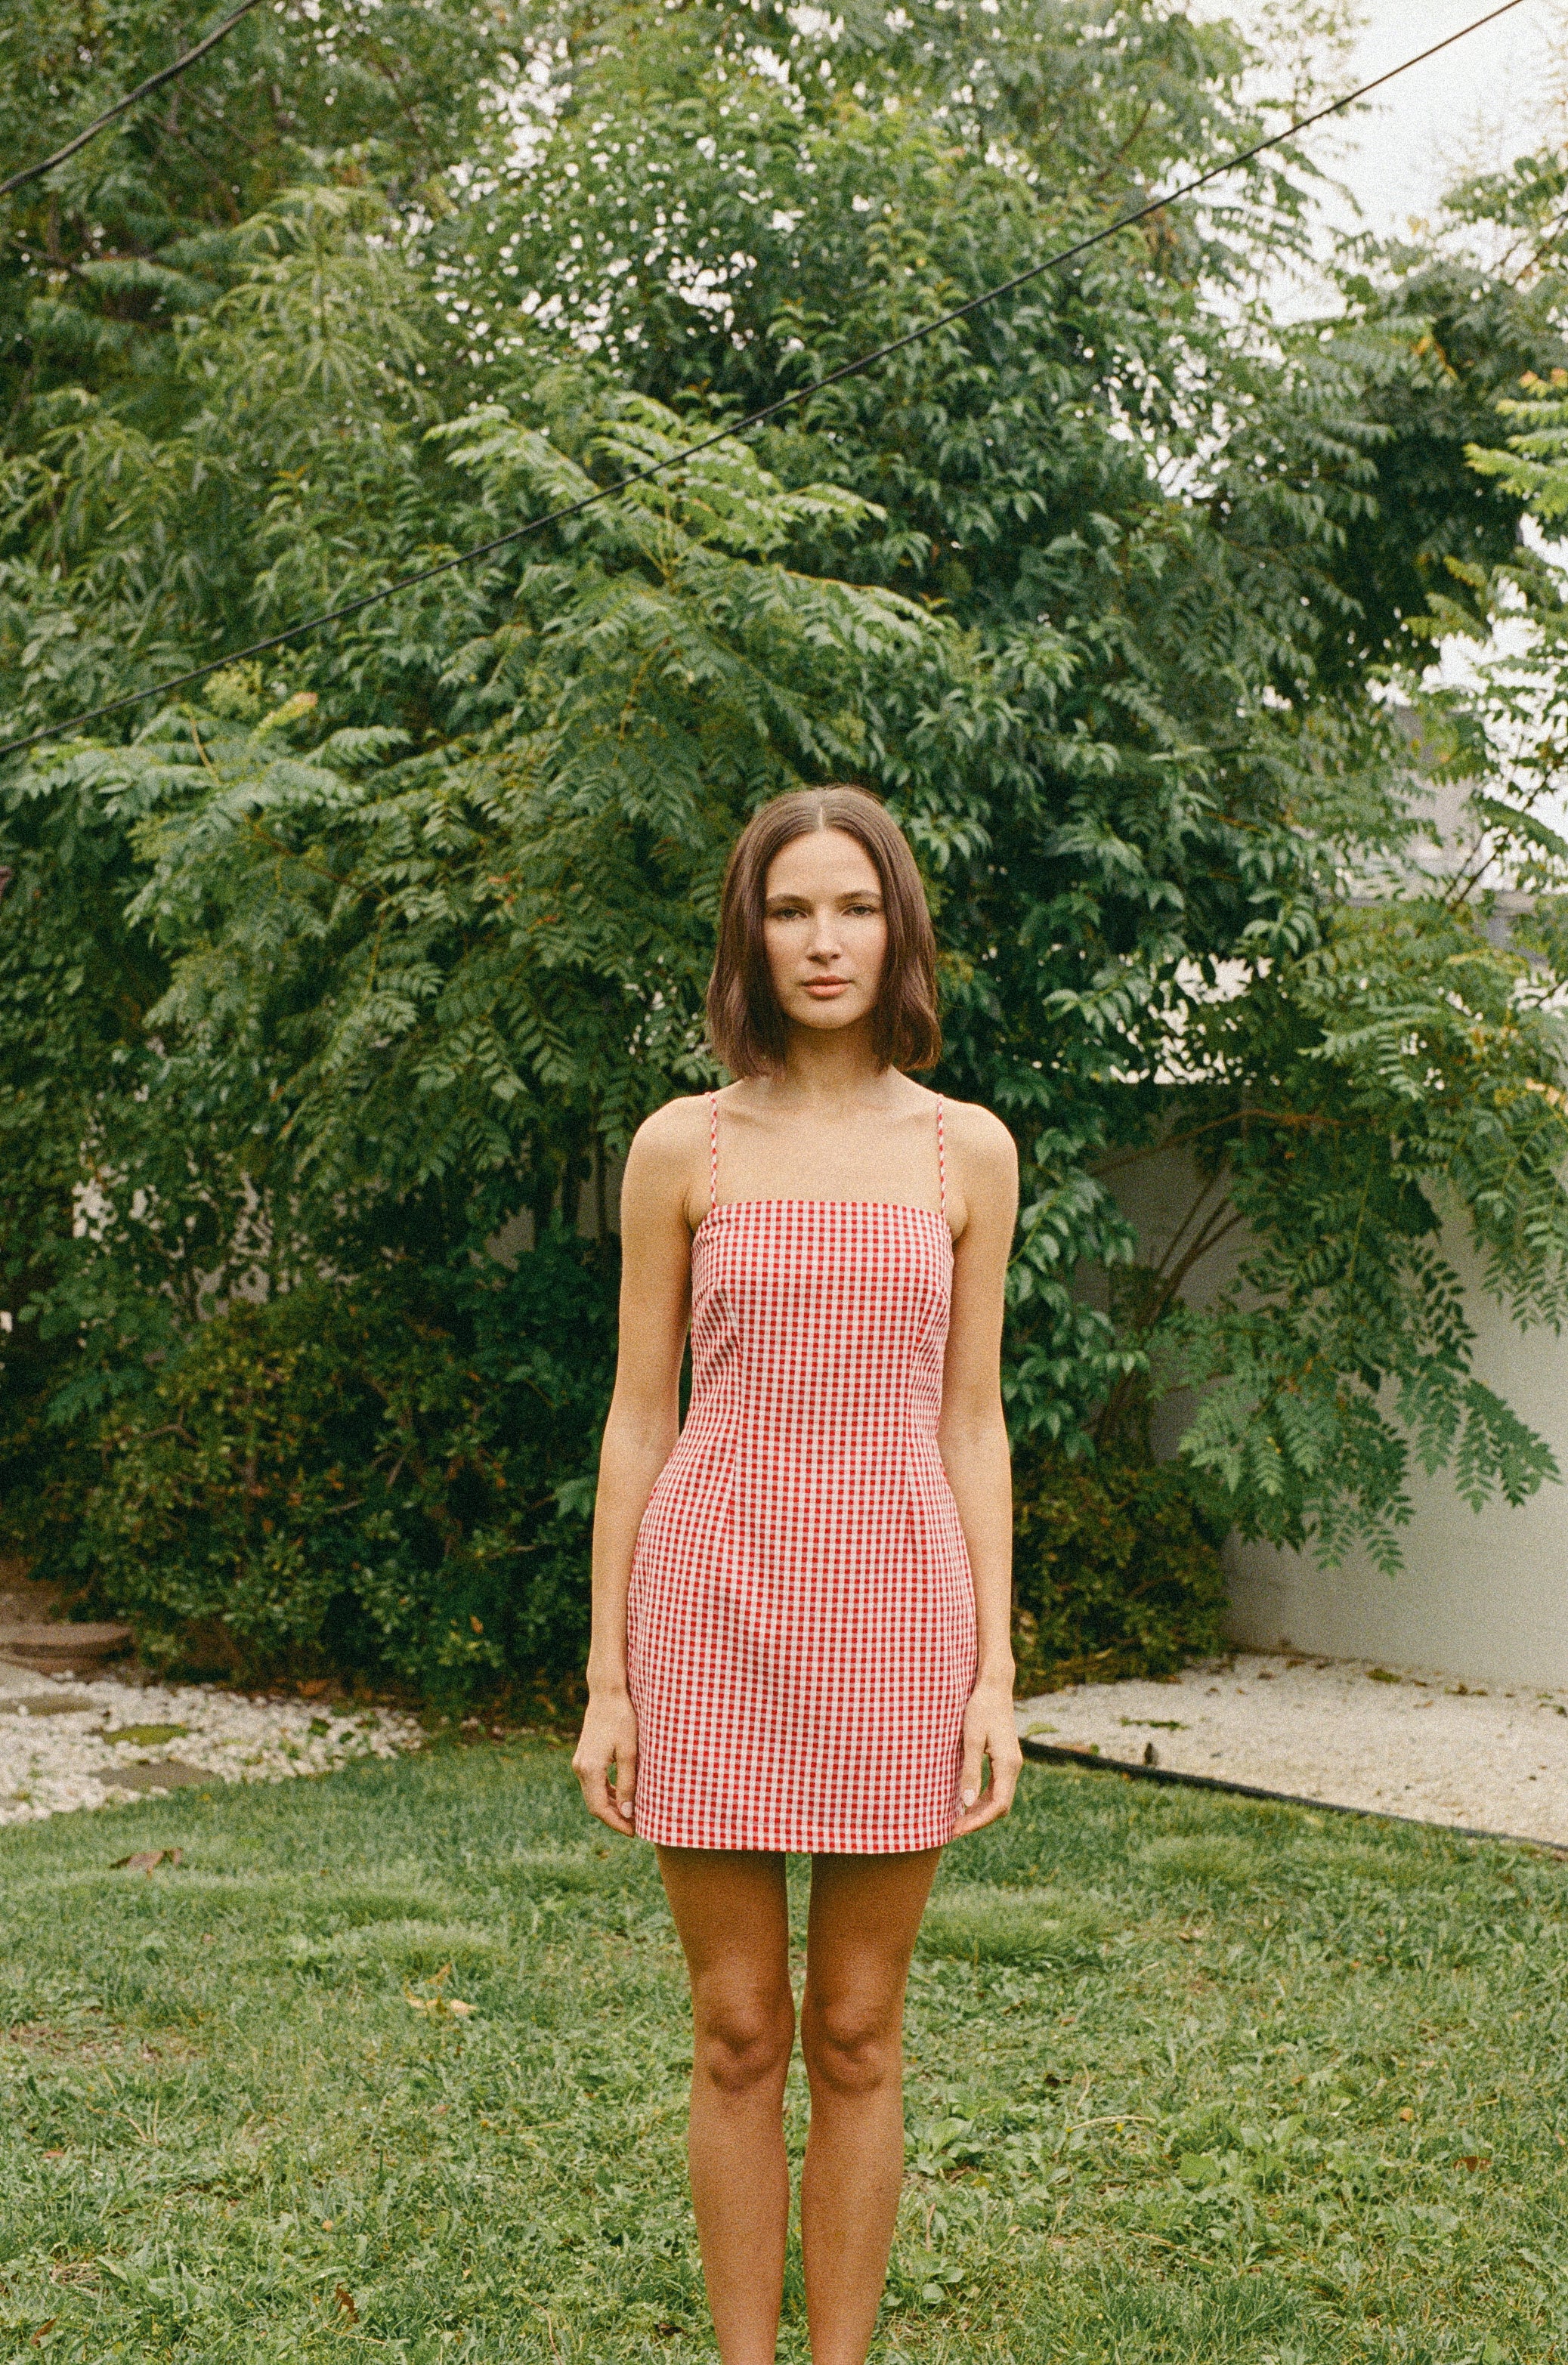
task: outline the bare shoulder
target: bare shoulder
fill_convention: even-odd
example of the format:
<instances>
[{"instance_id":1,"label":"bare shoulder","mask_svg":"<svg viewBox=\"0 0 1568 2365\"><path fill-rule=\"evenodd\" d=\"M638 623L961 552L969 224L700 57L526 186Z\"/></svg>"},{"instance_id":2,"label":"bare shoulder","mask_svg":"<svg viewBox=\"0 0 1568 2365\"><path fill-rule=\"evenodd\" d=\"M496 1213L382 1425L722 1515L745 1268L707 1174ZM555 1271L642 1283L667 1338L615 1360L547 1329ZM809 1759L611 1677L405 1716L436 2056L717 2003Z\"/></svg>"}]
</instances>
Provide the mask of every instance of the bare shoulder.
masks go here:
<instances>
[{"instance_id":1,"label":"bare shoulder","mask_svg":"<svg viewBox=\"0 0 1568 2365\"><path fill-rule=\"evenodd\" d=\"M1016 1147L1009 1128L990 1110L979 1104L944 1099L944 1132L951 1150L962 1160L966 1173L978 1184L988 1183L1016 1187L1018 1165Z\"/></svg>"},{"instance_id":2,"label":"bare shoulder","mask_svg":"<svg viewBox=\"0 0 1568 2365\"><path fill-rule=\"evenodd\" d=\"M705 1173L709 1129L708 1102L705 1095L689 1095L672 1100L652 1114L636 1131L627 1157L626 1187L633 1193L675 1194L684 1202L695 1180Z\"/></svg>"},{"instance_id":3,"label":"bare shoulder","mask_svg":"<svg viewBox=\"0 0 1568 2365\"><path fill-rule=\"evenodd\" d=\"M1005 1259L1016 1219L1018 1197L1018 1160L1014 1138L1006 1126L991 1111L979 1104L944 1101L944 1114L951 1200L956 1202L955 1240L969 1243L969 1253Z\"/></svg>"},{"instance_id":4,"label":"bare shoulder","mask_svg":"<svg viewBox=\"0 0 1568 2365\"><path fill-rule=\"evenodd\" d=\"M710 1125L708 1097L704 1094L680 1096L664 1104L644 1120L634 1137L631 1154L648 1163L689 1155L695 1146L706 1147Z\"/></svg>"}]
</instances>

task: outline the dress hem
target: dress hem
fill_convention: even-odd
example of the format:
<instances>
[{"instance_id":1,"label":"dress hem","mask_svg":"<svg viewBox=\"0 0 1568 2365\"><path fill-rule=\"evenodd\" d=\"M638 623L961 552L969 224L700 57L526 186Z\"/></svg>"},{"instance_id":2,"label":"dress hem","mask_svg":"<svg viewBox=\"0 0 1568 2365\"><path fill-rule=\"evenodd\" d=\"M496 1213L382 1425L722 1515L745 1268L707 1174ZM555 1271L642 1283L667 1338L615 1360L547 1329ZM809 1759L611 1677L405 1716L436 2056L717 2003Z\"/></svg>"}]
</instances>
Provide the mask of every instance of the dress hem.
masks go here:
<instances>
[{"instance_id":1,"label":"dress hem","mask_svg":"<svg viewBox=\"0 0 1568 2365\"><path fill-rule=\"evenodd\" d=\"M818 1836L780 1838L777 1835L695 1842L637 1827L634 1835L653 1845L678 1848L686 1853L881 1856L924 1853L950 1844L955 1835L951 1828L942 1836L922 1841L871 1841Z\"/></svg>"}]
</instances>

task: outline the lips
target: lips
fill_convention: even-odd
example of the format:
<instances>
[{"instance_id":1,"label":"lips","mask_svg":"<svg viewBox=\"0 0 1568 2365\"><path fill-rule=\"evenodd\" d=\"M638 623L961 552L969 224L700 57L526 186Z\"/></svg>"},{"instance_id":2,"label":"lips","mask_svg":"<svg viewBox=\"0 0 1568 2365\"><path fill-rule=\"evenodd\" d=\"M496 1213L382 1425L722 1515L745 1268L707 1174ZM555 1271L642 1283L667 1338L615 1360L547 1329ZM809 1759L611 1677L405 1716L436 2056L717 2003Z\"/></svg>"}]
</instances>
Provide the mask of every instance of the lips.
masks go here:
<instances>
[{"instance_id":1,"label":"lips","mask_svg":"<svg viewBox=\"0 0 1568 2365\"><path fill-rule=\"evenodd\" d=\"M804 990L814 997L826 999L847 990L848 981L834 979L813 979L805 981Z\"/></svg>"}]
</instances>

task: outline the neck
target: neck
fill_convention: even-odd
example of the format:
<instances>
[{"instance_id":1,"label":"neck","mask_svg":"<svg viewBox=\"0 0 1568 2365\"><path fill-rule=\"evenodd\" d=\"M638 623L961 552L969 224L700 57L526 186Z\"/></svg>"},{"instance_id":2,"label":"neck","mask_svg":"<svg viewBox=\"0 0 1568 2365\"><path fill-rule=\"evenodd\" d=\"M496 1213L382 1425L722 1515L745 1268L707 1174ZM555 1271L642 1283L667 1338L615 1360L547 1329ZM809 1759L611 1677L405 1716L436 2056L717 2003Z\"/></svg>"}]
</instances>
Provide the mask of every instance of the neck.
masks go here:
<instances>
[{"instance_id":1,"label":"neck","mask_svg":"<svg viewBox=\"0 0 1568 2365\"><path fill-rule=\"evenodd\" d=\"M841 1029L823 1030L791 1026L788 1031L783 1069L767 1081L771 1096L787 1101L826 1105L865 1101L896 1082L894 1070L879 1067L874 1052L871 1026L868 1020Z\"/></svg>"}]
</instances>

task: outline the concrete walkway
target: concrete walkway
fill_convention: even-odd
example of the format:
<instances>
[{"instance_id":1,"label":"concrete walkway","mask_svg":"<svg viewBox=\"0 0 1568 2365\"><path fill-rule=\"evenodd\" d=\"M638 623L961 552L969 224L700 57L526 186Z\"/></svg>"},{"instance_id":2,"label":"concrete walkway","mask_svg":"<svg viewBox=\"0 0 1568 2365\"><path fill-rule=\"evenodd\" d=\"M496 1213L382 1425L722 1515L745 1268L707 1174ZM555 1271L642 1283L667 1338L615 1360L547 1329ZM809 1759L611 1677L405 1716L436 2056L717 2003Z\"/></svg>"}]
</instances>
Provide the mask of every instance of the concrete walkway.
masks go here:
<instances>
[{"instance_id":1,"label":"concrete walkway","mask_svg":"<svg viewBox=\"0 0 1568 2365\"><path fill-rule=\"evenodd\" d=\"M1281 1654L1241 1653L1163 1682L1133 1681L1081 1687L1021 1702L1019 1732L1131 1763L1151 1749L1163 1766L1310 1798L1568 1846L1568 1695L1525 1688L1469 1687L1442 1674Z\"/></svg>"}]
</instances>

